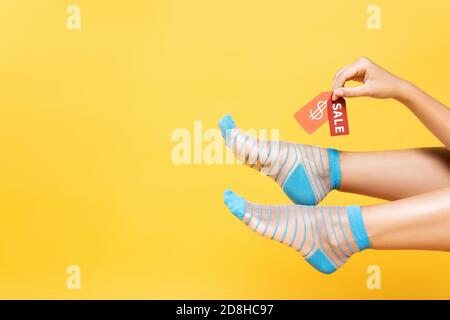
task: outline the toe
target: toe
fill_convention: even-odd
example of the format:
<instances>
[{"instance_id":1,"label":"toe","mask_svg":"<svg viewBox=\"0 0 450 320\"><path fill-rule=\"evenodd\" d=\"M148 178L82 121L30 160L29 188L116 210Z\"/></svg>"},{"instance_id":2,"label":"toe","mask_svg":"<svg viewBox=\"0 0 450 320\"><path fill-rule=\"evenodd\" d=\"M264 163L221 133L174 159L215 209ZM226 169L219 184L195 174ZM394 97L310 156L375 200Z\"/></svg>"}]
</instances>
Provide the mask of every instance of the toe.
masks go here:
<instances>
[{"instance_id":1,"label":"toe","mask_svg":"<svg viewBox=\"0 0 450 320\"><path fill-rule=\"evenodd\" d=\"M232 213L238 218L241 220L243 219L246 211L246 202L244 198L236 194L232 191L227 189L224 193L224 202Z\"/></svg>"},{"instance_id":2,"label":"toe","mask_svg":"<svg viewBox=\"0 0 450 320\"><path fill-rule=\"evenodd\" d=\"M225 137L227 130L229 131L230 130L234 128L235 128L235 123L231 116L230 115L226 115L222 117L222 118L219 122L219 126L222 132L222 135Z\"/></svg>"}]
</instances>

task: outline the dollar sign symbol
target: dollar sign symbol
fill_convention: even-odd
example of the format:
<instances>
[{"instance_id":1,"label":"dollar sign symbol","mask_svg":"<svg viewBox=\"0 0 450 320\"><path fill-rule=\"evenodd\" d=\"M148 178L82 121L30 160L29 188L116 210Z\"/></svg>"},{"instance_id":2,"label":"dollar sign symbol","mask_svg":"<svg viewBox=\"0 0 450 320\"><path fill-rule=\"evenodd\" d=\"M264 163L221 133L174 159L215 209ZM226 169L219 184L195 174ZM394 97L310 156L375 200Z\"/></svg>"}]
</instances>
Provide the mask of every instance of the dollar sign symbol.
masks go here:
<instances>
[{"instance_id":1,"label":"dollar sign symbol","mask_svg":"<svg viewBox=\"0 0 450 320\"><path fill-rule=\"evenodd\" d=\"M324 111L327 106L327 102L326 100L322 100L317 103L317 106L315 110L310 109L310 113L309 118L312 120L318 120L322 119L323 115L324 115Z\"/></svg>"}]
</instances>

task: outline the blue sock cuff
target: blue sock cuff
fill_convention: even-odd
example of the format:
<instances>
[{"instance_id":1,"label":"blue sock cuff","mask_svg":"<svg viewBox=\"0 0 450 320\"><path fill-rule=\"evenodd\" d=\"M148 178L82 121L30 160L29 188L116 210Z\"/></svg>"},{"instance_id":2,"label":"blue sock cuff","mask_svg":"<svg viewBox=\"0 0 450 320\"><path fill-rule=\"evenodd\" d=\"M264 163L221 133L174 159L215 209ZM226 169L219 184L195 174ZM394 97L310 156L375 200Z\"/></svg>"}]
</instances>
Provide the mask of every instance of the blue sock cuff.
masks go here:
<instances>
[{"instance_id":1,"label":"blue sock cuff","mask_svg":"<svg viewBox=\"0 0 450 320\"><path fill-rule=\"evenodd\" d=\"M352 232L360 251L371 247L370 241L367 234L364 224L360 206L348 206L346 208L349 221Z\"/></svg>"},{"instance_id":2,"label":"blue sock cuff","mask_svg":"<svg viewBox=\"0 0 450 320\"><path fill-rule=\"evenodd\" d=\"M329 164L330 177L332 189L336 189L340 187L341 181L341 171L340 164L339 151L335 149L329 149L331 148L327 149Z\"/></svg>"}]
</instances>

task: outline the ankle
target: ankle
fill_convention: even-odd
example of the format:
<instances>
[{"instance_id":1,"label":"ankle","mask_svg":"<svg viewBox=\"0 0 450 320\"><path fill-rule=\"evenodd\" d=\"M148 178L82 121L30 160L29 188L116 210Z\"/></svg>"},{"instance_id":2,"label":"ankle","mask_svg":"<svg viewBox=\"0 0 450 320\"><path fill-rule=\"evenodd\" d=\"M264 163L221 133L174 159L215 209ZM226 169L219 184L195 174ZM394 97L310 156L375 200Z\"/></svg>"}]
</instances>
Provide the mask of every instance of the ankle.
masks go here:
<instances>
[{"instance_id":1,"label":"ankle","mask_svg":"<svg viewBox=\"0 0 450 320\"><path fill-rule=\"evenodd\" d=\"M353 237L358 247L359 251L369 248L372 246L365 224L365 223L361 206L348 206L346 207L348 219L352 231Z\"/></svg>"},{"instance_id":2,"label":"ankle","mask_svg":"<svg viewBox=\"0 0 450 320\"><path fill-rule=\"evenodd\" d=\"M328 156L329 172L331 184L331 188L334 189L339 189L341 184L341 176L340 155L340 151L339 151L335 149L328 148L327 151Z\"/></svg>"}]
</instances>

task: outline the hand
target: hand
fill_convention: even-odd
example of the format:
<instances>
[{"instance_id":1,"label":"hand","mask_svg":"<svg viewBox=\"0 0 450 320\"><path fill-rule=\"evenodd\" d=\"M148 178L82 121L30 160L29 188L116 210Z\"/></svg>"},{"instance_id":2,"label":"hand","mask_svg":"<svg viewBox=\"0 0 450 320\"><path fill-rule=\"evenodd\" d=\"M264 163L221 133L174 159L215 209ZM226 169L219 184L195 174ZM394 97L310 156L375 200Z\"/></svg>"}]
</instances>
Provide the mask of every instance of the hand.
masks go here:
<instances>
[{"instance_id":1,"label":"hand","mask_svg":"<svg viewBox=\"0 0 450 320\"><path fill-rule=\"evenodd\" d=\"M367 58L363 57L350 64L336 73L333 83L333 91L332 100L334 101L339 97L359 97L364 96L383 99L386 98L393 98L398 99L401 95L401 84L403 80L385 70ZM353 87L344 87L345 83L350 80L351 80L363 83L359 86Z\"/></svg>"}]
</instances>

